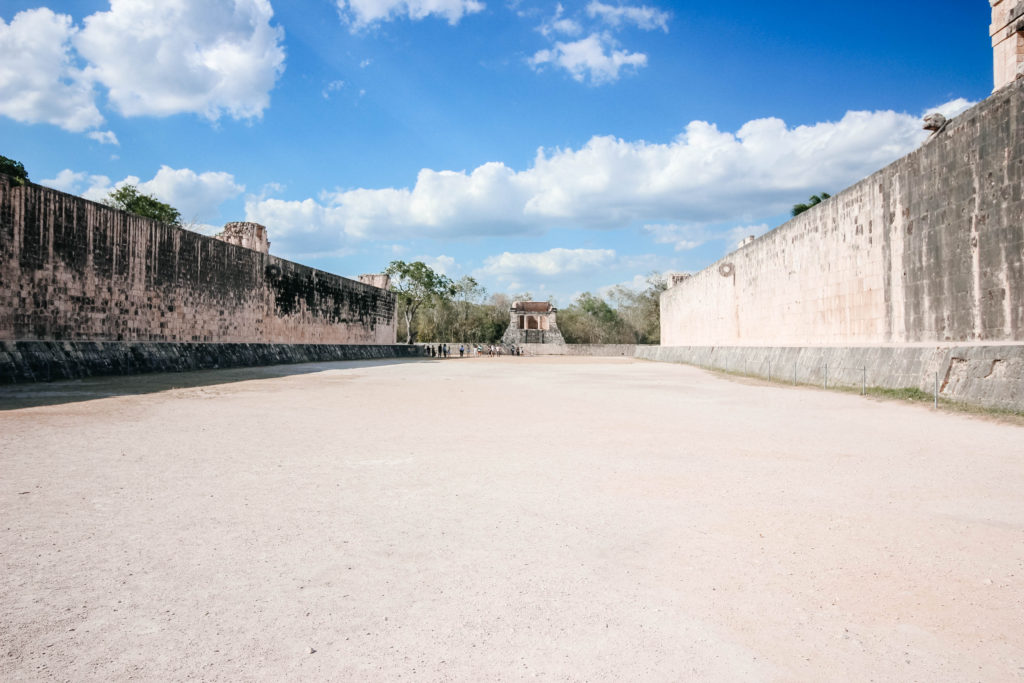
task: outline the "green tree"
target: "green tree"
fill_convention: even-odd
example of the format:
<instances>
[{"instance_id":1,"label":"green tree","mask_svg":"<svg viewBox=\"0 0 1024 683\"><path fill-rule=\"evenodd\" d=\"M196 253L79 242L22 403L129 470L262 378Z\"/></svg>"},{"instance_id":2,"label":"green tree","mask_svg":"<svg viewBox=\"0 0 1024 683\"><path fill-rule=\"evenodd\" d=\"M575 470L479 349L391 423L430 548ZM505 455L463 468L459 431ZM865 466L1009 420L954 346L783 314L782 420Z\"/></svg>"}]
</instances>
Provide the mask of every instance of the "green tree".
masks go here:
<instances>
[{"instance_id":1,"label":"green tree","mask_svg":"<svg viewBox=\"0 0 1024 683\"><path fill-rule=\"evenodd\" d=\"M656 271L648 275L646 286L642 291L620 285L612 288L606 298L587 292L578 296L571 305L560 310L558 316L559 329L568 343L593 344L658 344L660 339L660 295L667 287L667 278Z\"/></svg>"},{"instance_id":2,"label":"green tree","mask_svg":"<svg viewBox=\"0 0 1024 683\"><path fill-rule=\"evenodd\" d=\"M421 261L409 263L397 260L391 262L385 272L392 277L392 290L396 293L406 324L406 343L412 343L413 335L413 321L417 312L426 303L448 301L454 294L454 285L449 277L437 273Z\"/></svg>"},{"instance_id":3,"label":"green tree","mask_svg":"<svg viewBox=\"0 0 1024 683\"><path fill-rule=\"evenodd\" d=\"M608 295L622 320L635 336L635 342L641 344L658 344L660 340L660 296L667 288L667 278L658 272L653 272L647 276L647 286L642 292L620 285L614 287Z\"/></svg>"},{"instance_id":4,"label":"green tree","mask_svg":"<svg viewBox=\"0 0 1024 683\"><path fill-rule=\"evenodd\" d=\"M108 206L173 225L181 225L181 215L179 211L168 204L162 202L153 196L141 193L135 185L124 185L110 192L102 202Z\"/></svg>"},{"instance_id":5,"label":"green tree","mask_svg":"<svg viewBox=\"0 0 1024 683\"><path fill-rule=\"evenodd\" d=\"M453 340L468 341L474 340L474 313L486 296L486 291L473 277L466 275L454 283L454 296L455 320Z\"/></svg>"},{"instance_id":6,"label":"green tree","mask_svg":"<svg viewBox=\"0 0 1024 683\"><path fill-rule=\"evenodd\" d=\"M808 210L831 196L829 193L824 192L815 195L811 195L807 203L803 203L795 204L792 209L792 216L796 216Z\"/></svg>"},{"instance_id":7,"label":"green tree","mask_svg":"<svg viewBox=\"0 0 1024 683\"><path fill-rule=\"evenodd\" d=\"M576 298L570 306L559 311L558 318L559 329L568 343L596 344L619 343L636 343L635 335L623 320L617 310L601 297L585 291Z\"/></svg>"},{"instance_id":8,"label":"green tree","mask_svg":"<svg viewBox=\"0 0 1024 683\"><path fill-rule=\"evenodd\" d=\"M23 185L29 180L27 172L22 163L0 155L0 173L11 176L17 185Z\"/></svg>"}]
</instances>

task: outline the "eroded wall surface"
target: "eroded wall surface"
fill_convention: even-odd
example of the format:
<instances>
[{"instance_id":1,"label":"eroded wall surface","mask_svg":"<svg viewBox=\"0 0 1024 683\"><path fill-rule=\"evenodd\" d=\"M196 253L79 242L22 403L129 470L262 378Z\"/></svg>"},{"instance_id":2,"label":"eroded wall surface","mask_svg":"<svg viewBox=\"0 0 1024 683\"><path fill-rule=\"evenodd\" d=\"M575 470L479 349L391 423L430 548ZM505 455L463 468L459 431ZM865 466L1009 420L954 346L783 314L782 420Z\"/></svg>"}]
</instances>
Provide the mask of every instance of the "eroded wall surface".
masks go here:
<instances>
[{"instance_id":1,"label":"eroded wall surface","mask_svg":"<svg viewBox=\"0 0 1024 683\"><path fill-rule=\"evenodd\" d=\"M966 346L938 346L916 345L841 347L674 346L670 347L638 346L634 357L647 360L682 363L759 377L780 383L852 388L877 387L893 389L915 388L929 394L937 390L938 397L974 405L1024 412L1024 344L976 345Z\"/></svg>"},{"instance_id":2,"label":"eroded wall surface","mask_svg":"<svg viewBox=\"0 0 1024 683\"><path fill-rule=\"evenodd\" d=\"M104 376L274 365L284 364L422 357L422 349L413 345L347 344L206 343L81 341L0 341L0 385Z\"/></svg>"},{"instance_id":3,"label":"eroded wall surface","mask_svg":"<svg viewBox=\"0 0 1024 683\"><path fill-rule=\"evenodd\" d=\"M642 345L628 344L541 344L526 343L517 345L522 347L524 354L534 356L555 355L601 357L632 357Z\"/></svg>"},{"instance_id":4,"label":"eroded wall surface","mask_svg":"<svg viewBox=\"0 0 1024 683\"><path fill-rule=\"evenodd\" d=\"M848 345L882 343L1024 341L1024 81L1017 81L953 120L917 150L666 291L661 298L661 338L663 346L754 345Z\"/></svg>"},{"instance_id":5,"label":"eroded wall surface","mask_svg":"<svg viewBox=\"0 0 1024 683\"><path fill-rule=\"evenodd\" d=\"M389 291L127 213L37 185L18 186L0 174L0 340L66 340L233 343L324 344L395 344L395 295Z\"/></svg>"}]
</instances>

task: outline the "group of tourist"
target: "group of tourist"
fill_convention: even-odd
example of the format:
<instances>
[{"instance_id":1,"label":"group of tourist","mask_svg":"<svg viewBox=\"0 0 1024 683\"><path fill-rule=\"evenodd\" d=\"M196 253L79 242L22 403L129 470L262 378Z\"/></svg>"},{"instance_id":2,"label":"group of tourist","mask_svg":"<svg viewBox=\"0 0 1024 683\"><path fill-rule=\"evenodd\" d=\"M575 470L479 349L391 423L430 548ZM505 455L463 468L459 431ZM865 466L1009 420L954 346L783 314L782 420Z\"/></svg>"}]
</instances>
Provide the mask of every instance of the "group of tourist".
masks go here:
<instances>
[{"instance_id":1,"label":"group of tourist","mask_svg":"<svg viewBox=\"0 0 1024 683\"><path fill-rule=\"evenodd\" d=\"M502 356L506 351L502 345L494 345L496 344L470 346L467 348L464 344L460 344L458 348L459 357L461 358L467 355L481 355L485 352L491 357ZM451 348L448 344L438 344L436 345L428 345L425 347L427 355L433 358L450 358L453 352ZM511 345L508 350L509 355L519 356L523 355L522 347Z\"/></svg>"},{"instance_id":2,"label":"group of tourist","mask_svg":"<svg viewBox=\"0 0 1024 683\"><path fill-rule=\"evenodd\" d=\"M502 356L505 352L504 346L498 345L492 345L487 346L488 355L492 357L497 356ZM508 352L511 355L518 356L522 356L522 348L514 345L510 345ZM481 353L481 347L477 346L477 353Z\"/></svg>"},{"instance_id":3,"label":"group of tourist","mask_svg":"<svg viewBox=\"0 0 1024 683\"><path fill-rule=\"evenodd\" d=\"M428 345L426 348L428 354L432 357L447 358L451 357L451 350L448 344L440 344L438 345ZM465 346L460 343L459 350L459 356L463 357L465 353Z\"/></svg>"}]
</instances>

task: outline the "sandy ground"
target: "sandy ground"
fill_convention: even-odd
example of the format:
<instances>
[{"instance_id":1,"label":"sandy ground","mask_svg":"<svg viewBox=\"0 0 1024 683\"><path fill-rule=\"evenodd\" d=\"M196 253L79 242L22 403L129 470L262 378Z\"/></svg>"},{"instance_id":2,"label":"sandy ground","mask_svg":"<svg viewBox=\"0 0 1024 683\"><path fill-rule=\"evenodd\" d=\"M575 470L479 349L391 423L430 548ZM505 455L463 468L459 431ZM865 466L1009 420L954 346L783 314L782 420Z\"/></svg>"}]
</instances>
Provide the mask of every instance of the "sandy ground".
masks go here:
<instances>
[{"instance_id":1,"label":"sandy ground","mask_svg":"<svg viewBox=\"0 0 1024 683\"><path fill-rule=\"evenodd\" d=\"M690 367L614 359L503 359L327 364L68 383L0 389L0 680L15 680L646 680L820 680L991 681L1024 679L1024 428L899 403L721 378Z\"/></svg>"}]
</instances>

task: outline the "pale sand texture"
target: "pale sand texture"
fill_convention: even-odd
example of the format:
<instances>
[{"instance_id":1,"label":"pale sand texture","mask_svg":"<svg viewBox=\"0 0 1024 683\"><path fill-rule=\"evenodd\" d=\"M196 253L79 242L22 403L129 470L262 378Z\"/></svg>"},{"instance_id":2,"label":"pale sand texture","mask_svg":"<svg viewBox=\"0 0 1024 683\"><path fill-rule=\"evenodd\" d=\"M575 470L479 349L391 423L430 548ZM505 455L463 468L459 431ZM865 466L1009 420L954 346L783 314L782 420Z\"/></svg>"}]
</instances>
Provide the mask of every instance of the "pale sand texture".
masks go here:
<instances>
[{"instance_id":1,"label":"pale sand texture","mask_svg":"<svg viewBox=\"0 0 1024 683\"><path fill-rule=\"evenodd\" d=\"M498 359L336 364L46 385L0 391L18 402L144 386L152 392L0 411L0 679L293 680L805 680L1020 681L1024 671L1024 428L843 394L722 379L691 367L612 359ZM240 380L159 392L168 382Z\"/></svg>"}]
</instances>

